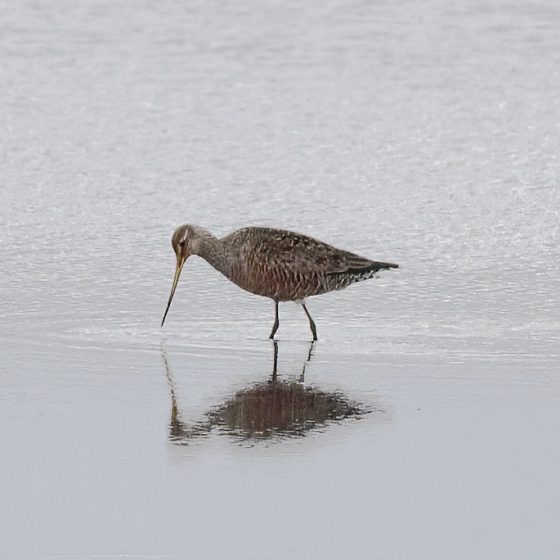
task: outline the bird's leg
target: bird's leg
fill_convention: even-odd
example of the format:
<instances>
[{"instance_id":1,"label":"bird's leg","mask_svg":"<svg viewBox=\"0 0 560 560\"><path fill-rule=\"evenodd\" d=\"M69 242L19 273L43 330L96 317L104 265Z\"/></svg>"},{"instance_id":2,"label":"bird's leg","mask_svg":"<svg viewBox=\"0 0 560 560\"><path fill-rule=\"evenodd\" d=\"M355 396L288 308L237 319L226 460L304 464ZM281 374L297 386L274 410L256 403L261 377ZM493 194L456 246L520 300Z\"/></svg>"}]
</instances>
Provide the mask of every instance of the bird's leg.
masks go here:
<instances>
[{"instance_id":1,"label":"bird's leg","mask_svg":"<svg viewBox=\"0 0 560 560\"><path fill-rule=\"evenodd\" d=\"M302 302L302 306L309 320L310 326L313 336L313 341L314 341L318 340L316 328L315 324L309 312L308 311L304 302Z\"/></svg>"},{"instance_id":2,"label":"bird's leg","mask_svg":"<svg viewBox=\"0 0 560 560\"><path fill-rule=\"evenodd\" d=\"M279 327L279 316L278 309L279 303L275 299L275 321L269 339L273 339Z\"/></svg>"}]
</instances>

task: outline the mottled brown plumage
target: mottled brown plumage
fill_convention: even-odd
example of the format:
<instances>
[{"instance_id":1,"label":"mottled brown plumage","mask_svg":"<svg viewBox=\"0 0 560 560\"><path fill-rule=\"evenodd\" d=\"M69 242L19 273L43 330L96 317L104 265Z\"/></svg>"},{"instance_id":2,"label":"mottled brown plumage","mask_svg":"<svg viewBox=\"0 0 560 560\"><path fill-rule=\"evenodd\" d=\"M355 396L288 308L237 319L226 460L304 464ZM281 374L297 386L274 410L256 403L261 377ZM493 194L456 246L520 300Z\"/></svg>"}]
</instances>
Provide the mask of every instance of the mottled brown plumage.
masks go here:
<instances>
[{"instance_id":1,"label":"mottled brown plumage","mask_svg":"<svg viewBox=\"0 0 560 560\"><path fill-rule=\"evenodd\" d=\"M201 227L186 224L177 228L172 237L172 245L177 257L176 272L167 307L163 318L162 326L169 309L184 262L192 254L200 256L238 286L252 293L274 299L276 312L275 321L270 338L274 337L279 325L278 312L278 301L296 301L301 303L309 319L314 341L317 337L315 325L304 303L305 298L334 290L340 290L355 282L371 278L381 269L398 268L396 264L373 261L347 251L341 250L310 237L285 230L257 227L242 228L220 239Z\"/></svg>"}]
</instances>

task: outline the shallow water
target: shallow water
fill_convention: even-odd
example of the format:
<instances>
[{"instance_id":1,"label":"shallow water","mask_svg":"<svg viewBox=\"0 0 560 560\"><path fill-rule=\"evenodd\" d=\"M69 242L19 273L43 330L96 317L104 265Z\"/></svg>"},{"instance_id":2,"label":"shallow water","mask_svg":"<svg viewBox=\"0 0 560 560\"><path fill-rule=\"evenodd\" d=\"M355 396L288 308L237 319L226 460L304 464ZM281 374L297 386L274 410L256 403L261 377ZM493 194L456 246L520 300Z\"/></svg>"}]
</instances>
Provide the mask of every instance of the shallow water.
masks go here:
<instances>
[{"instance_id":1,"label":"shallow water","mask_svg":"<svg viewBox=\"0 0 560 560\"><path fill-rule=\"evenodd\" d=\"M560 548L559 431L560 266L558 257L560 192L558 184L560 10L554 2L394 2L390 3L294 2L95 3L79 2L0 4L2 44L0 207L0 345L0 556L4 558L83 557L230 558L557 558ZM274 346L267 338L273 323L273 303L239 290L198 258L188 260L164 329L159 327L173 277L174 259L169 240L174 227L185 222L198 223L221 235L248 224L290 228L376 259L399 263L402 267L345 290L308 300L320 334L308 361L310 335L306 316L297 304L281 304L276 386L273 382Z\"/></svg>"}]
</instances>

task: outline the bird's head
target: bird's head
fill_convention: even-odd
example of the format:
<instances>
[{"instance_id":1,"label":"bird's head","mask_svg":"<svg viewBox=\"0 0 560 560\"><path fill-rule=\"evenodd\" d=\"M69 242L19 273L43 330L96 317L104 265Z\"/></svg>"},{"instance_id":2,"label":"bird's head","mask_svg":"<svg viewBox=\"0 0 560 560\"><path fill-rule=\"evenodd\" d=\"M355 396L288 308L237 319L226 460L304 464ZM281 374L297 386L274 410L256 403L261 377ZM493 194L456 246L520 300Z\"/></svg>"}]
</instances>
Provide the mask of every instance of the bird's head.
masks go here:
<instances>
[{"instance_id":1,"label":"bird's head","mask_svg":"<svg viewBox=\"0 0 560 560\"><path fill-rule=\"evenodd\" d=\"M173 298L179 279L183 266L189 256L196 253L200 240L196 233L196 228L187 224L185 224L176 229L172 236L172 246L176 255L176 267L175 274L166 310L164 314L161 326L163 326Z\"/></svg>"},{"instance_id":2,"label":"bird's head","mask_svg":"<svg viewBox=\"0 0 560 560\"><path fill-rule=\"evenodd\" d=\"M195 236L194 231L192 226L186 224L177 228L173 234L171 241L173 249L177 257L178 263L181 259L182 264L189 256L193 254Z\"/></svg>"}]
</instances>

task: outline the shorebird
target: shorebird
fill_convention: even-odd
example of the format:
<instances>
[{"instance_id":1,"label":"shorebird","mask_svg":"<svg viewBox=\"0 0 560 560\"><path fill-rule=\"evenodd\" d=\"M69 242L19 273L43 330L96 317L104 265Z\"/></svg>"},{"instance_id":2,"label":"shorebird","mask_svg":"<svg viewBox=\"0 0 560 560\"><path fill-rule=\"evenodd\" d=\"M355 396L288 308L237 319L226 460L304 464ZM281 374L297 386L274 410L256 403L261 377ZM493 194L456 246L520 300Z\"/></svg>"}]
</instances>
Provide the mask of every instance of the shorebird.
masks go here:
<instances>
[{"instance_id":1,"label":"shorebird","mask_svg":"<svg viewBox=\"0 0 560 560\"><path fill-rule=\"evenodd\" d=\"M338 249L308 236L284 230L261 227L249 227L238 230L222 238L217 238L204 228L195 225L185 224L176 229L172 236L172 246L176 254L176 270L168 302L161 325L163 326L175 292L183 266L189 256L197 255L205 259L208 263L241 288L252 293L271 298L275 304L275 319L270 338L274 339L279 326L278 302L293 301L301 304L308 318L314 341L318 339L316 326L305 304L306 297L342 289L355 282L371 278L381 269L398 268L397 264L373 261L350 252Z\"/></svg>"}]
</instances>

